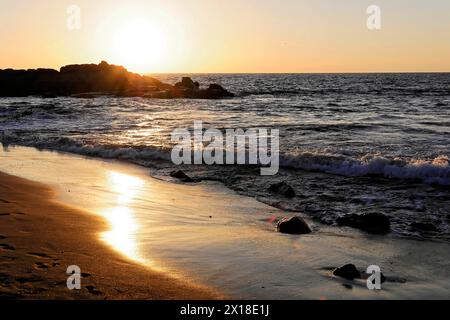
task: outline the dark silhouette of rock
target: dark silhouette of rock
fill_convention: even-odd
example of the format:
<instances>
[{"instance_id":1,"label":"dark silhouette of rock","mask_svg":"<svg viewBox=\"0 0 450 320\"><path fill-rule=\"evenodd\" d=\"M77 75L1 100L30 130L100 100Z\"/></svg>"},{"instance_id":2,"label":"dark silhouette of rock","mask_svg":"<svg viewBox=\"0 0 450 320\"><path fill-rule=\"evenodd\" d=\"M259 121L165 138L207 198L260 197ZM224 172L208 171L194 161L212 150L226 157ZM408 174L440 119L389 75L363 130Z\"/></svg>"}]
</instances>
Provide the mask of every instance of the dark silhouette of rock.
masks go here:
<instances>
[{"instance_id":1,"label":"dark silhouette of rock","mask_svg":"<svg viewBox=\"0 0 450 320\"><path fill-rule=\"evenodd\" d=\"M288 218L284 218L280 221L278 222L277 227L277 231L282 233L293 234L307 234L312 232L312 231L308 225L302 218L297 216L295 216Z\"/></svg>"},{"instance_id":2,"label":"dark silhouette of rock","mask_svg":"<svg viewBox=\"0 0 450 320\"><path fill-rule=\"evenodd\" d=\"M182 81L173 86L150 77L128 72L124 67L112 65L103 61L99 64L68 65L61 68L59 72L51 69L11 70L13 69L0 70L0 97L39 95L45 97L67 96L80 97L93 97L103 95L111 95L125 97L133 97L162 98L166 99L181 98L215 99L229 97L234 95L217 84L205 90L200 89L200 84L187 77L183 77Z\"/></svg>"},{"instance_id":3,"label":"dark silhouette of rock","mask_svg":"<svg viewBox=\"0 0 450 320\"><path fill-rule=\"evenodd\" d=\"M177 88L187 89L191 90L195 90L199 89L199 85L198 82L196 83L189 77L183 77L181 82L176 83L175 86Z\"/></svg>"},{"instance_id":4,"label":"dark silhouette of rock","mask_svg":"<svg viewBox=\"0 0 450 320\"><path fill-rule=\"evenodd\" d=\"M347 264L338 268L337 268L333 271L333 275L338 276L344 278L348 280L360 279L361 278L361 274L358 270L355 265L351 264Z\"/></svg>"},{"instance_id":5,"label":"dark silhouette of rock","mask_svg":"<svg viewBox=\"0 0 450 320\"><path fill-rule=\"evenodd\" d=\"M279 194L284 196L288 198L292 198L295 197L296 194L293 188L285 182L284 181L282 182L276 183L269 186L268 190L271 192Z\"/></svg>"},{"instance_id":6,"label":"dark silhouette of rock","mask_svg":"<svg viewBox=\"0 0 450 320\"><path fill-rule=\"evenodd\" d=\"M430 223L416 222L412 222L410 225L412 228L417 229L421 231L428 232L435 232L438 230L436 226L434 224Z\"/></svg>"},{"instance_id":7,"label":"dark silhouette of rock","mask_svg":"<svg viewBox=\"0 0 450 320\"><path fill-rule=\"evenodd\" d=\"M365 231L370 233L381 234L388 233L390 230L390 221L388 217L383 214L379 213L367 213L361 215L355 214L351 214L341 217L337 218L336 222L340 225L354 227Z\"/></svg>"},{"instance_id":8,"label":"dark silhouette of rock","mask_svg":"<svg viewBox=\"0 0 450 320\"><path fill-rule=\"evenodd\" d=\"M206 92L206 97L212 98L221 97L232 97L235 95L225 89L220 85L216 84L210 84L210 85L207 90L206 88L205 94Z\"/></svg>"},{"instance_id":9,"label":"dark silhouette of rock","mask_svg":"<svg viewBox=\"0 0 450 320\"><path fill-rule=\"evenodd\" d=\"M198 82L194 82L191 78L187 77L183 77L181 81L175 84L173 89L158 93L153 97L168 98L183 98L206 99L217 99L227 97L232 97L235 95L225 89L221 86L217 84L212 84L206 89L200 89L200 85Z\"/></svg>"},{"instance_id":10,"label":"dark silhouette of rock","mask_svg":"<svg viewBox=\"0 0 450 320\"><path fill-rule=\"evenodd\" d=\"M170 173L170 176L174 178L176 178L184 182L186 182L190 183L195 181L185 173L183 171L179 170L178 171L174 171Z\"/></svg>"}]
</instances>

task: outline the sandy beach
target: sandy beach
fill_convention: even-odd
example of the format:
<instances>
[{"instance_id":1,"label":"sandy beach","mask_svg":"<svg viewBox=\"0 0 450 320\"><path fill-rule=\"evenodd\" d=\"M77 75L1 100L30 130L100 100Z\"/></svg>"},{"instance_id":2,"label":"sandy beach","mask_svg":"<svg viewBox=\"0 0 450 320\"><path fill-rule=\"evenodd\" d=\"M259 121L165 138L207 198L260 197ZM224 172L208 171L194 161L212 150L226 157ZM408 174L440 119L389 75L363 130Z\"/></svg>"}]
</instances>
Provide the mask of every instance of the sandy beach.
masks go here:
<instances>
[{"instance_id":1,"label":"sandy beach","mask_svg":"<svg viewBox=\"0 0 450 320\"><path fill-rule=\"evenodd\" d=\"M183 184L153 179L144 168L115 161L98 160L64 153L44 151L22 147L10 147L0 152L0 171L7 172L0 175L0 215L1 255L0 269L2 298L125 299L219 299L225 296L241 299L446 299L450 291L448 260L450 251L447 243L395 237L391 235L370 235L352 228L327 226L303 216L314 232L301 236L280 234L275 231L276 220L291 214L239 195L217 183ZM363 274L369 265L378 264L387 279L382 290L368 290L364 279L349 281L332 276L332 269L353 262ZM74 264L80 266L83 275L81 291L69 291L66 287L66 267Z\"/></svg>"},{"instance_id":2,"label":"sandy beach","mask_svg":"<svg viewBox=\"0 0 450 320\"><path fill-rule=\"evenodd\" d=\"M120 255L98 240L97 233L107 228L107 224L101 219L85 212L56 202L54 190L46 186L0 172L0 299L161 299L202 299L221 298L219 294L211 290L172 278L138 264ZM75 261L82 271L82 290L68 290L66 286L66 268Z\"/></svg>"}]
</instances>

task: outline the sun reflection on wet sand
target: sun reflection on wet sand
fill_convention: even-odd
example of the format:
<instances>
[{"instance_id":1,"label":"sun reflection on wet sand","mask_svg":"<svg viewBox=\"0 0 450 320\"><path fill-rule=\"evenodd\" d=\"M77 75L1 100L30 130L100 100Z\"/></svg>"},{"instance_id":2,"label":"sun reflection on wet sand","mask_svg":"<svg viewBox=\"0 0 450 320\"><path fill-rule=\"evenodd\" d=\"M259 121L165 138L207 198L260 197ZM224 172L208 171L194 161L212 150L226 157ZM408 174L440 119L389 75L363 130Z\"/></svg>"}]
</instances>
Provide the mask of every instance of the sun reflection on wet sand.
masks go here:
<instances>
[{"instance_id":1,"label":"sun reflection on wet sand","mask_svg":"<svg viewBox=\"0 0 450 320\"><path fill-rule=\"evenodd\" d=\"M105 210L99 213L110 223L111 230L103 233L101 238L114 248L132 259L145 263L145 260L140 256L136 239L136 233L138 229L138 225L135 219L133 210L131 205L136 196L140 193L145 183L142 179L121 173L110 171L108 173L108 183L116 198L116 206Z\"/></svg>"}]
</instances>

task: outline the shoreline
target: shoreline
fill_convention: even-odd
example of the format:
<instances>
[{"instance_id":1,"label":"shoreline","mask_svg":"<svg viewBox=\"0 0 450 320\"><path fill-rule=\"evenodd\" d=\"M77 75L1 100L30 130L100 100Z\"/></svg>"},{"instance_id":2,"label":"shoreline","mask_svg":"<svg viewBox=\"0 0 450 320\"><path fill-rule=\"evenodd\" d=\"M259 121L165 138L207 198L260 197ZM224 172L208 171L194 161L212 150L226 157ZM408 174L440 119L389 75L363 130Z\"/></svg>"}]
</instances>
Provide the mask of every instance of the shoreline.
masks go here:
<instances>
[{"instance_id":1,"label":"shoreline","mask_svg":"<svg viewBox=\"0 0 450 320\"><path fill-rule=\"evenodd\" d=\"M450 255L449 244L398 238L392 235L370 235L352 228L327 226L302 215L314 231L310 235L294 236L276 233L273 219L285 216L285 212L261 203L251 197L242 196L217 183L181 184L158 180L150 176L147 170L139 166L57 152L41 151L31 148L15 147L0 153L1 171L52 186L57 193L57 202L85 210L87 215L100 223L96 229L92 223L85 227L90 239L82 251L85 255L92 255L91 243L100 244L103 251L119 251L121 272L116 274L124 287L135 286L130 276L122 277L121 273L128 274L128 270L139 267L145 270L161 271L174 279L187 280L188 283L199 284L238 299L439 299L449 296L450 288L448 262ZM363 272L369 265L378 264L388 280L380 292L368 290L363 281L346 281L333 277L330 270L348 263L353 263ZM66 214L60 217L60 222L69 226L76 218ZM212 296L222 298L220 294L206 290ZM112 292L118 300L125 295ZM145 299L145 294L131 297ZM8 239L3 239L0 243L10 244ZM87 295L86 299L99 297Z\"/></svg>"},{"instance_id":2,"label":"shoreline","mask_svg":"<svg viewBox=\"0 0 450 320\"><path fill-rule=\"evenodd\" d=\"M280 166L278 174L274 176L263 176L255 174L251 166L242 166L174 165L162 155L149 161L127 155L126 149L110 150L101 147L92 149L64 147L38 146L16 143L9 143L3 148L30 148L45 152L54 152L59 154L103 161L109 161L131 166L136 166L150 171L150 177L167 182L184 184L183 179L171 177L171 172L180 170L197 183L214 181L220 183L230 190L245 197L253 197L259 202L280 210L292 213L302 213L317 222L328 225L338 225L338 217L362 212L371 204L379 206L372 211L381 211L391 222L391 233L402 239L415 239L450 243L450 228L448 228L448 215L441 209L448 204L448 194L432 198L427 195L429 187L437 193L447 193L448 181L437 183L426 182L416 177L412 178L387 177L378 174L370 175L349 175L285 165ZM432 160L419 160L417 165L408 163L395 169L401 168L407 176L409 171L426 175L430 171L448 174L450 167L439 164L449 160L444 156L437 156ZM275 182L282 181L299 191L294 198L287 198L282 194L267 191L268 187ZM349 195L347 190L326 190L326 186L334 185L353 184L357 186ZM395 194L401 185L405 191L398 202ZM334 209L346 201L348 205L343 211ZM374 188L373 194L366 194L366 184ZM375 158L365 165L370 166L382 158ZM324 207L319 208L314 201L318 198ZM411 220L410 210L415 211L416 215ZM389 200L388 205L382 205L385 199ZM440 179L432 175L431 180ZM296 180L301 176L307 178ZM436 230L429 232L430 227ZM310 189L305 192L301 189ZM388 171L393 169L388 166Z\"/></svg>"},{"instance_id":3,"label":"shoreline","mask_svg":"<svg viewBox=\"0 0 450 320\"><path fill-rule=\"evenodd\" d=\"M98 239L96 235L107 228L107 223L100 218L93 215L60 203L55 200L55 190L44 185L0 172L0 251L1 255L0 266L0 299L157 299L168 300L177 299L186 300L221 299L225 297L211 289L189 283L152 270L118 254ZM81 290L69 290L66 286L66 267L74 264L79 265L82 273Z\"/></svg>"}]
</instances>

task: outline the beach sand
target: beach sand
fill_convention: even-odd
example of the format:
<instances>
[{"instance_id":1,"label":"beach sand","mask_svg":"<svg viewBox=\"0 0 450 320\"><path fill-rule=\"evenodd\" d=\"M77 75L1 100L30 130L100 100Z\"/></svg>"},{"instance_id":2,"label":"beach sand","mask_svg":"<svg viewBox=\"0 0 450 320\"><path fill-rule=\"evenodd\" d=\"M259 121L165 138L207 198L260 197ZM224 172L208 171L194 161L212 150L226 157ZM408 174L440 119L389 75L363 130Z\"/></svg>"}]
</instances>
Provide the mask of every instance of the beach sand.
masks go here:
<instances>
[{"instance_id":1,"label":"beach sand","mask_svg":"<svg viewBox=\"0 0 450 320\"><path fill-rule=\"evenodd\" d=\"M396 237L392 235L370 235L355 229L323 225L299 213L284 212L247 197L243 197L217 183L182 184L163 181L150 177L148 169L115 161L106 161L64 153L44 151L23 147L9 147L0 152L0 171L7 173L0 176L0 256L0 293L3 297L20 298L150 299L219 298L225 296L237 299L447 299L450 295L450 247L448 243ZM332 269L353 262L363 274L369 265L378 265L388 279L381 290L368 290L364 279L349 281L332 276ZM310 234L301 236L280 234L275 231L276 219L293 214L302 215L314 231ZM77 264L85 274L81 291L69 291L66 287L66 267ZM37 184L27 179L47 185Z\"/></svg>"},{"instance_id":2,"label":"beach sand","mask_svg":"<svg viewBox=\"0 0 450 320\"><path fill-rule=\"evenodd\" d=\"M0 173L0 298L25 299L211 299L224 297L212 290L175 279L138 264L120 255L98 240L98 233L107 228L105 221L99 217L54 201L55 192L50 188L40 184L2 173ZM68 290L66 284L66 268L75 261L82 271L81 290Z\"/></svg>"}]
</instances>

